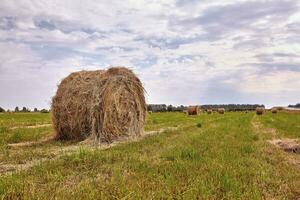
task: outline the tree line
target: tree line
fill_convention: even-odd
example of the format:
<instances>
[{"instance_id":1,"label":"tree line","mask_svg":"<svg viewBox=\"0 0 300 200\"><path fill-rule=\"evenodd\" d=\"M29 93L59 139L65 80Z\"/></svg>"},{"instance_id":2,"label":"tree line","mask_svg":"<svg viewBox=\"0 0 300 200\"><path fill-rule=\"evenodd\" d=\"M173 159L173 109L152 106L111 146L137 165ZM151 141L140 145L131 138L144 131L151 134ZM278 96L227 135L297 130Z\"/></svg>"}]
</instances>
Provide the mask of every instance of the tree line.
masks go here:
<instances>
[{"instance_id":1,"label":"tree line","mask_svg":"<svg viewBox=\"0 0 300 200\"><path fill-rule=\"evenodd\" d=\"M206 105L200 105L201 109L204 110L213 109L211 110L216 110L219 108L224 108L227 112L230 111L253 111L258 107L266 107L262 104L208 104ZM187 109L188 106L184 106L184 105L177 106L162 104L149 104L147 105L147 109L148 111L157 112L182 112Z\"/></svg>"},{"instance_id":2,"label":"tree line","mask_svg":"<svg viewBox=\"0 0 300 200\"><path fill-rule=\"evenodd\" d=\"M294 105L288 105L288 107L293 108L300 108L300 103L298 103Z\"/></svg>"},{"instance_id":3,"label":"tree line","mask_svg":"<svg viewBox=\"0 0 300 200\"><path fill-rule=\"evenodd\" d=\"M157 112L182 112L182 111L187 109L187 107L182 105L181 106L177 106L162 104L147 104L147 109L148 111Z\"/></svg>"},{"instance_id":4,"label":"tree line","mask_svg":"<svg viewBox=\"0 0 300 200\"><path fill-rule=\"evenodd\" d=\"M216 110L219 108L224 108L226 112L227 111L253 111L258 107L266 107L262 104L210 104L206 105L201 105L201 108L205 110L209 109Z\"/></svg>"},{"instance_id":5,"label":"tree line","mask_svg":"<svg viewBox=\"0 0 300 200\"><path fill-rule=\"evenodd\" d=\"M209 109L216 110L219 108L224 108L227 112L230 111L252 111L256 109L256 107L265 107L264 105L260 104L205 104L207 105L202 105L200 106L202 110L207 110ZM148 111L157 112L182 112L187 109L188 106L184 106L184 105L177 106L162 104L149 104L147 105L147 109ZM16 106L13 112L32 112L29 108L25 107L24 106L21 110L18 106ZM44 109L39 110L36 108L34 108L33 112L39 112L46 113L50 112L50 110ZM300 108L300 104L295 104L297 105L289 105L289 107L291 107ZM0 107L0 112L6 112L5 108ZM12 112L11 110L7 110L7 112Z\"/></svg>"},{"instance_id":6,"label":"tree line","mask_svg":"<svg viewBox=\"0 0 300 200\"><path fill-rule=\"evenodd\" d=\"M4 108L0 107L0 112L35 112L48 113L50 112L50 110L44 109L39 110L36 108L32 109L34 110L32 111L28 108L26 107L22 107L22 108L21 110L18 106L13 110L5 110Z\"/></svg>"}]
</instances>

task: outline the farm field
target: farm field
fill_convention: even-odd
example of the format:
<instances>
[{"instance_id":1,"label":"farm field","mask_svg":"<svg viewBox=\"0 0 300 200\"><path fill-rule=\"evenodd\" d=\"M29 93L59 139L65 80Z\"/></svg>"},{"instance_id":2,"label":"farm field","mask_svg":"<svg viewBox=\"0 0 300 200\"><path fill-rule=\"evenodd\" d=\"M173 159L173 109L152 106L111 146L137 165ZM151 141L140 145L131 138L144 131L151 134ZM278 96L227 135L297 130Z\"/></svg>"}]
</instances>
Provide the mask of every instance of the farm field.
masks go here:
<instances>
[{"instance_id":1,"label":"farm field","mask_svg":"<svg viewBox=\"0 0 300 200\"><path fill-rule=\"evenodd\" d=\"M32 113L0 114L0 199L14 199L18 198L29 199L196 199L296 199L300 198L300 154L288 153L270 143L270 140L287 138L294 139L300 139L300 114L284 113L273 114L269 112L261 116L257 116L254 112L245 113L244 112L230 113L193 116L188 116L181 113L155 113L148 115L145 130L148 134L137 140L124 142L117 145L98 147L74 142L42 141L46 138L50 138L53 134L50 114ZM11 143L25 144L19 146Z\"/></svg>"}]
</instances>

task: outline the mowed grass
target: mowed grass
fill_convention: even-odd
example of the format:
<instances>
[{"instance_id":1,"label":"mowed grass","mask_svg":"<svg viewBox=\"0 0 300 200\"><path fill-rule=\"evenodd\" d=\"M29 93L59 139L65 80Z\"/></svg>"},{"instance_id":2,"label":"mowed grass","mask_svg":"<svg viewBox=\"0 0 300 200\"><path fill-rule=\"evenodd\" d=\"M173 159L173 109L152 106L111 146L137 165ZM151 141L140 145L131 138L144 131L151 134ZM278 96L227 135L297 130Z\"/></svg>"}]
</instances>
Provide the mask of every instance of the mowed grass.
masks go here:
<instances>
[{"instance_id":1,"label":"mowed grass","mask_svg":"<svg viewBox=\"0 0 300 200\"><path fill-rule=\"evenodd\" d=\"M51 118L49 113L25 113L19 112L21 113L11 113L13 114L5 113L0 113L0 127L14 127L29 126L42 124L46 124L51 123Z\"/></svg>"},{"instance_id":2,"label":"mowed grass","mask_svg":"<svg viewBox=\"0 0 300 200\"><path fill-rule=\"evenodd\" d=\"M298 137L289 126L291 122L286 123L286 128L267 123L268 119L273 119L274 115L266 115L259 117L252 113L228 113L224 115L214 114L210 115L204 114L197 116L187 116L181 113L153 113L147 118L146 130L157 130L169 127L178 127L178 130L170 130L163 133L146 137L139 141L122 144L106 150L85 147L71 154L63 156L57 159L44 162L28 170L6 175L0 176L0 194L1 198L46 199L297 199L300 195L300 170L297 166L285 161L281 151L265 141L265 132L257 130L253 127L253 121L258 121L279 131L290 136ZM276 117L294 121L299 116L293 115L284 116L280 113ZM53 145L47 145L41 149L53 147ZM22 150L18 153L22 155Z\"/></svg>"},{"instance_id":3,"label":"mowed grass","mask_svg":"<svg viewBox=\"0 0 300 200\"><path fill-rule=\"evenodd\" d=\"M51 118L49 113L15 113L11 114L5 113L0 113L0 147L8 143L15 143L27 141L32 141L40 139L48 134L53 133L52 126L37 127L35 128L31 126L47 125L51 123Z\"/></svg>"},{"instance_id":4,"label":"mowed grass","mask_svg":"<svg viewBox=\"0 0 300 200\"><path fill-rule=\"evenodd\" d=\"M273 113L269 112L264 115L261 116L260 120L265 126L270 128L274 128L277 130L281 137L285 137L300 138L300 114L298 113L292 113L280 112L276 114L271 114Z\"/></svg>"},{"instance_id":5,"label":"mowed grass","mask_svg":"<svg viewBox=\"0 0 300 200\"><path fill-rule=\"evenodd\" d=\"M3 164L18 164L37 158L47 157L51 157L51 152L48 151L50 147L54 145L48 144L44 145L43 148L37 148L33 146L31 147L19 149L11 149L7 146L8 144L24 142L31 141L37 141L45 137L53 134L53 129L51 125L51 117L49 113L23 113L0 113L0 167L2 163ZM56 145L55 148L59 148Z\"/></svg>"}]
</instances>

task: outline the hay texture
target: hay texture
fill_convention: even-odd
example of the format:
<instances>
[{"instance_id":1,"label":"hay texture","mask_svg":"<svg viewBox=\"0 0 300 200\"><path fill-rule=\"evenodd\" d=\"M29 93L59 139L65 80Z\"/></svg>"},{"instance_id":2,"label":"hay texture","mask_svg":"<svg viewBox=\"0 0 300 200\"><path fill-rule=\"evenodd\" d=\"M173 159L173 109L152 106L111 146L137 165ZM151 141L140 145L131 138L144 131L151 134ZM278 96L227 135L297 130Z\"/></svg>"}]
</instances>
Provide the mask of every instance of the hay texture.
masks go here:
<instances>
[{"instance_id":1,"label":"hay texture","mask_svg":"<svg viewBox=\"0 0 300 200\"><path fill-rule=\"evenodd\" d=\"M52 100L52 119L55 130L57 139L70 140L83 140L91 137L100 142L110 142L122 136L139 136L143 130L146 113L146 105L144 95L144 90L140 81L131 70L123 67L114 67L107 70L83 71L72 73L61 82L55 95Z\"/></svg>"},{"instance_id":2,"label":"hay texture","mask_svg":"<svg viewBox=\"0 0 300 200\"><path fill-rule=\"evenodd\" d=\"M188 111L188 115L198 115L200 112L200 107L198 106L188 106L187 111Z\"/></svg>"},{"instance_id":3,"label":"hay texture","mask_svg":"<svg viewBox=\"0 0 300 200\"><path fill-rule=\"evenodd\" d=\"M257 107L256 109L256 113L257 115L261 115L265 112L265 108L263 107Z\"/></svg>"},{"instance_id":4,"label":"hay texture","mask_svg":"<svg viewBox=\"0 0 300 200\"><path fill-rule=\"evenodd\" d=\"M218 108L218 113L220 114L224 114L225 113L225 109L223 108Z\"/></svg>"}]
</instances>

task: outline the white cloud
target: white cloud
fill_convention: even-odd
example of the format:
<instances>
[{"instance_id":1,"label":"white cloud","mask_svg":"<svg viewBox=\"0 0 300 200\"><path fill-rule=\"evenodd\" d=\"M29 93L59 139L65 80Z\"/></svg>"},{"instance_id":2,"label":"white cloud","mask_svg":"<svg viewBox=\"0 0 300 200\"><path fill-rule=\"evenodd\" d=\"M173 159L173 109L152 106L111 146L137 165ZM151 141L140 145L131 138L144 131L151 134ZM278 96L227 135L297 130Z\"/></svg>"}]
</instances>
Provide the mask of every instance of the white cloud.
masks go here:
<instances>
[{"instance_id":1,"label":"white cloud","mask_svg":"<svg viewBox=\"0 0 300 200\"><path fill-rule=\"evenodd\" d=\"M59 81L70 72L82 69L104 68L111 65L128 66L140 76L148 92L147 100L151 103L193 104L198 103L249 103L253 102L257 99L255 103L278 104L293 102L300 99L298 92L300 76L300 39L299 35L300 31L299 4L295 1L282 0L259 1L238 0L234 1L177 1L173 0L163 1L100 1L49 1L43 0L25 1L13 1L3 0L0 7L0 51L0 89L6 93L0 99L0 105L11 108L17 105L47 107ZM270 96L280 96L284 90L284 98L271 99L263 95L267 91Z\"/></svg>"},{"instance_id":2,"label":"white cloud","mask_svg":"<svg viewBox=\"0 0 300 200\"><path fill-rule=\"evenodd\" d=\"M258 94L257 93L268 95L272 95L281 94L284 92L295 93L295 94L299 93L300 83L300 72L284 71L276 71L266 74L248 74L242 78L242 79L239 86L238 84L239 89L243 92L246 93ZM292 81L293 85L290 85Z\"/></svg>"}]
</instances>

